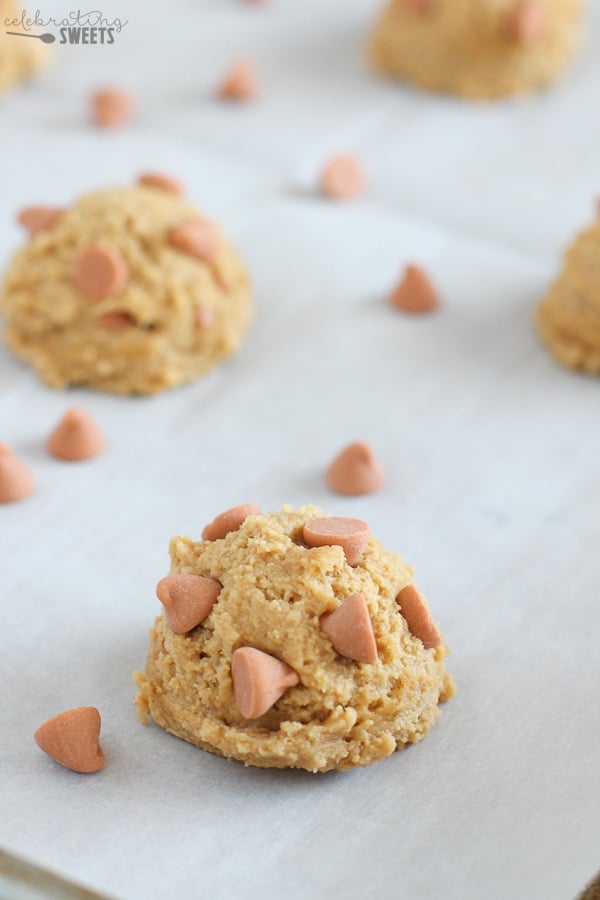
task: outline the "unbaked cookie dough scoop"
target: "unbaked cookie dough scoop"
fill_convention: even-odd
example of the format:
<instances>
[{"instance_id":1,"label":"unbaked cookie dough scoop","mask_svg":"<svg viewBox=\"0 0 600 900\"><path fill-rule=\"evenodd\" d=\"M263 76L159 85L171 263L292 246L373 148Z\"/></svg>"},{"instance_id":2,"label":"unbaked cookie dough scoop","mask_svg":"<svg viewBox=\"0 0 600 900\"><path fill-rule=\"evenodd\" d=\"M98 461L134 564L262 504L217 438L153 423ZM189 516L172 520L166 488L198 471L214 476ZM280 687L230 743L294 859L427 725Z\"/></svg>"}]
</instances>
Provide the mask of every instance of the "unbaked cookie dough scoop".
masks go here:
<instances>
[{"instance_id":1,"label":"unbaked cookie dough scoop","mask_svg":"<svg viewBox=\"0 0 600 900\"><path fill-rule=\"evenodd\" d=\"M399 555L387 552L372 536L368 524L358 519L327 517L313 505L266 514L250 504L225 511L204 529L201 542L178 536L171 541L172 571L156 587L164 609L152 629L146 673L136 673L138 711L142 722L149 716L169 732L204 749L255 767L293 767L312 771L344 770L369 764L423 738L439 716L439 703L454 695L454 684L445 669L446 647L424 599L413 583L412 572Z\"/></svg>"},{"instance_id":2,"label":"unbaked cookie dough scoop","mask_svg":"<svg viewBox=\"0 0 600 900\"><path fill-rule=\"evenodd\" d=\"M248 276L238 255L217 226L182 199L180 182L163 175L147 172L134 187L98 191L84 196L68 209L33 207L21 211L19 218L31 240L13 257L0 294L0 311L6 316L5 339L9 347L37 370L42 379L52 387L84 386L120 394L151 394L194 379L237 350L249 327L252 309Z\"/></svg>"},{"instance_id":3,"label":"unbaked cookie dough scoop","mask_svg":"<svg viewBox=\"0 0 600 900\"><path fill-rule=\"evenodd\" d=\"M539 306L537 312L537 323L541 336L556 359L565 366L600 376L600 220L578 236L566 253L562 271Z\"/></svg>"},{"instance_id":4,"label":"unbaked cookie dough scoop","mask_svg":"<svg viewBox=\"0 0 600 900\"><path fill-rule=\"evenodd\" d=\"M22 82L27 80L47 64L49 54L48 49L39 38L30 36L36 31L24 31L20 23L22 16L22 7L10 0L0 0L0 97ZM11 35L7 32L17 32Z\"/></svg>"},{"instance_id":5,"label":"unbaked cookie dough scoop","mask_svg":"<svg viewBox=\"0 0 600 900\"><path fill-rule=\"evenodd\" d=\"M385 74L408 80L425 89L461 95L469 99L486 100L527 93L546 86L558 76L573 55L578 42L581 24L581 0L390 0L379 21L371 41L370 54L374 66Z\"/></svg>"}]
</instances>

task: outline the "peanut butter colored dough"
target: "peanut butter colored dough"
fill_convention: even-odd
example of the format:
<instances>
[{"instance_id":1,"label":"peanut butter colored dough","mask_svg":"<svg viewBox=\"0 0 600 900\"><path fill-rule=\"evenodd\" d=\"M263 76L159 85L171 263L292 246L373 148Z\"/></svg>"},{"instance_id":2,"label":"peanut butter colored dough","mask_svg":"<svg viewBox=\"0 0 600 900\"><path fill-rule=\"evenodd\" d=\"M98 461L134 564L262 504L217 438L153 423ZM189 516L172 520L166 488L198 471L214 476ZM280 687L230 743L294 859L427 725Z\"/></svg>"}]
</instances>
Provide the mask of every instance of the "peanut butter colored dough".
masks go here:
<instances>
[{"instance_id":1,"label":"peanut butter colored dough","mask_svg":"<svg viewBox=\"0 0 600 900\"><path fill-rule=\"evenodd\" d=\"M12 0L0 0L0 96L8 91L15 85L27 79L46 64L48 56L47 47L39 40L27 37L23 37L6 34L7 31L24 32L22 27L12 25L13 20L20 21L21 7L16 5Z\"/></svg>"},{"instance_id":2,"label":"peanut butter colored dough","mask_svg":"<svg viewBox=\"0 0 600 900\"><path fill-rule=\"evenodd\" d=\"M390 0L379 21L370 44L370 56L374 66L385 74L406 79L427 90L457 94L474 100L491 100L506 96L524 94L546 86L556 78L574 53L579 38L581 15L581 0Z\"/></svg>"},{"instance_id":3,"label":"peanut butter colored dough","mask_svg":"<svg viewBox=\"0 0 600 900\"><path fill-rule=\"evenodd\" d=\"M220 233L214 254L204 260L174 245L171 235L182 223L199 220L198 212L174 193L152 186L140 186L107 190L87 194L38 233L14 256L0 294L0 309L6 316L5 340L11 349L35 368L46 383L57 389L79 384L120 394L151 394L198 377L237 349L249 326L251 315L249 279L236 252Z\"/></svg>"},{"instance_id":4,"label":"peanut butter colored dough","mask_svg":"<svg viewBox=\"0 0 600 900\"><path fill-rule=\"evenodd\" d=\"M218 540L194 542L183 536L171 540L172 573L200 575L218 580L223 587L213 608L202 624L186 635L174 634L161 614L152 629L146 672L134 675L140 691L136 701L140 718L144 723L148 715L169 732L204 749L258 767L294 767L316 772L366 765L424 737L439 715L438 703L452 697L455 688L443 664L448 651L444 644L429 650L409 630L396 601L397 593L412 581L412 571L398 554L389 553L372 538L357 566L350 567L341 546L307 547L302 540L303 524L324 514L312 505L295 510L286 506L280 514L250 515L237 530ZM257 719L244 719L235 703L231 671L233 652L248 645L287 663L299 676L299 684L288 688L269 710ZM359 663L339 655L320 626L320 617L337 609L346 598L360 592L366 597L379 655L375 663Z\"/></svg>"},{"instance_id":5,"label":"peanut butter colored dough","mask_svg":"<svg viewBox=\"0 0 600 900\"><path fill-rule=\"evenodd\" d=\"M537 309L537 321L540 334L557 360L566 366L600 376L600 220L578 236L566 253L563 270Z\"/></svg>"}]
</instances>

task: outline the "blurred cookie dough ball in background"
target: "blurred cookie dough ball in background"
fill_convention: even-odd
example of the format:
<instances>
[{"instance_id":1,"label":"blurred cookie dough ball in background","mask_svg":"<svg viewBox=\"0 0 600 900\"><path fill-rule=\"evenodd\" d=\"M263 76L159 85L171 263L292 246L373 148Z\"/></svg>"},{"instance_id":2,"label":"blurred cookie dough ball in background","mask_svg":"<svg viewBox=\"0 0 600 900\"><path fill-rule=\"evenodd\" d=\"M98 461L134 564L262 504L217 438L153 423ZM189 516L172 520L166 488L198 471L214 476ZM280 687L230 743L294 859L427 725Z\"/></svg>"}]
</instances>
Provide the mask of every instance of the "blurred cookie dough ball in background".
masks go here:
<instances>
[{"instance_id":1,"label":"blurred cookie dough ball in background","mask_svg":"<svg viewBox=\"0 0 600 900\"><path fill-rule=\"evenodd\" d=\"M379 19L369 49L373 66L385 74L408 80L425 89L455 94L477 100L488 100L531 92L546 86L557 78L575 52L580 36L582 13L580 0L391 0Z\"/></svg>"},{"instance_id":2,"label":"blurred cookie dough ball in background","mask_svg":"<svg viewBox=\"0 0 600 900\"><path fill-rule=\"evenodd\" d=\"M600 257L600 220L579 234L566 253L562 271L539 306L537 312L537 323L540 334L557 361L568 367L600 376L600 267L598 261Z\"/></svg>"},{"instance_id":3,"label":"blurred cookie dough ball in background","mask_svg":"<svg viewBox=\"0 0 600 900\"><path fill-rule=\"evenodd\" d=\"M0 293L0 311L6 316L5 340L14 353L33 366L46 383L58 389L78 385L120 394L152 394L196 378L236 351L249 328L252 312L249 278L237 253L214 222L209 221L181 197L183 187L176 179L159 173L145 173L134 187L96 191L83 197L68 209L33 207L22 210L18 219L31 236L27 244L14 255Z\"/></svg>"},{"instance_id":4,"label":"blurred cookie dough ball in background","mask_svg":"<svg viewBox=\"0 0 600 900\"><path fill-rule=\"evenodd\" d=\"M49 56L48 47L38 38L31 36L35 31L26 32L21 24L22 8L11 0L0 0L0 97L22 81L26 80L47 63ZM18 34L7 34L10 31L18 32Z\"/></svg>"}]
</instances>

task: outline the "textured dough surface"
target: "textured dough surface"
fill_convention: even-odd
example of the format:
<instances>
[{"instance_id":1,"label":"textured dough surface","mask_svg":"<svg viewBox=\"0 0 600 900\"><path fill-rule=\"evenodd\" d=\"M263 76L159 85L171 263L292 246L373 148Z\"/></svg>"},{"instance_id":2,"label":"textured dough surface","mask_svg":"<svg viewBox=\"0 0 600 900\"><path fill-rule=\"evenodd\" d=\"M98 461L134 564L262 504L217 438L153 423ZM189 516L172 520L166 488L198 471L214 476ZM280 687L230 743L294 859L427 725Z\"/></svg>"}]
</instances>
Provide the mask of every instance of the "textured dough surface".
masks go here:
<instances>
[{"instance_id":1,"label":"textured dough surface","mask_svg":"<svg viewBox=\"0 0 600 900\"><path fill-rule=\"evenodd\" d=\"M146 186L93 192L83 197L51 227L41 232L16 254L6 276L0 299L0 308L7 317L5 340L13 351L33 366L50 386L60 388L80 384L121 394L150 394L195 378L237 349L249 326L251 315L249 280L236 251L222 238L217 255L208 262L177 250L167 239L170 228L199 216L194 208L171 193ZM119 250L129 269L128 283L120 294L95 302L82 295L73 284L73 262L84 249L95 244L107 244ZM119 332L104 330L98 322L110 313L125 313L133 318L135 325ZM212 321L203 331L195 325L200 309L208 311Z\"/></svg>"},{"instance_id":2,"label":"textured dough surface","mask_svg":"<svg viewBox=\"0 0 600 900\"><path fill-rule=\"evenodd\" d=\"M532 45L521 45L512 38L508 27L509 17L516 6L516 0L436 0L430 9L419 12L396 0L392 0L384 11L376 27L370 47L370 56L375 67L386 74L406 79L426 89L457 94L467 98L483 100L526 93L542 87L554 80L570 59L578 42L581 16L580 0L540 0L547 18L542 38Z\"/></svg>"},{"instance_id":3,"label":"textured dough surface","mask_svg":"<svg viewBox=\"0 0 600 900\"><path fill-rule=\"evenodd\" d=\"M541 335L557 360L566 366L593 374L600 374L600 221L580 234L566 253L563 270L538 308L537 319Z\"/></svg>"},{"instance_id":4,"label":"textured dough surface","mask_svg":"<svg viewBox=\"0 0 600 900\"><path fill-rule=\"evenodd\" d=\"M48 56L47 48L38 40L7 35L6 30L23 31L18 27L4 24L6 20L19 19L21 10L12 0L0 0L0 96L5 93L12 87L30 76L44 65Z\"/></svg>"},{"instance_id":5,"label":"textured dough surface","mask_svg":"<svg viewBox=\"0 0 600 900\"><path fill-rule=\"evenodd\" d=\"M238 530L217 541L194 542L182 536L171 541L172 572L215 577L224 586L209 617L188 635L172 634L162 614L152 630L146 672L135 674L139 690L137 705L142 722L149 714L156 723L175 735L209 751L259 767L296 767L313 771L342 770L368 764L424 737L439 716L438 703L452 696L454 689L444 665L446 646L428 650L409 632L395 599L399 591L412 581L412 573L398 554L387 553L376 540L371 539L358 566L350 567L340 546L307 549L301 540L304 523L323 514L316 507L306 506L296 510L284 506L282 513L250 516ZM267 713L252 722L243 718L235 705L230 669L232 654L239 646L253 646L285 661L299 673L300 685L289 689ZM380 656L375 664L360 664L339 656L319 628L319 617L334 610L346 596L358 591L365 593Z\"/></svg>"}]
</instances>

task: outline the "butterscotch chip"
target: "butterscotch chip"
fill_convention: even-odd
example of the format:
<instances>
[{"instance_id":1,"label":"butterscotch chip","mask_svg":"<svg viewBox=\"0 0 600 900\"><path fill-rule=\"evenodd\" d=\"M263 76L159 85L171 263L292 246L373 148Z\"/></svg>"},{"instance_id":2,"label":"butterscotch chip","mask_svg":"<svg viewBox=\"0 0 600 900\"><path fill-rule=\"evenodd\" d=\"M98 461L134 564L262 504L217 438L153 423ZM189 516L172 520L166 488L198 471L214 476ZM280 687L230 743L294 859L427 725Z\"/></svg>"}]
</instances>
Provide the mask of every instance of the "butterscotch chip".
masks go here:
<instances>
[{"instance_id":1,"label":"butterscotch chip","mask_svg":"<svg viewBox=\"0 0 600 900\"><path fill-rule=\"evenodd\" d=\"M94 707L79 707L57 714L45 722L35 731L34 738L40 748L61 765L76 772L87 774L94 773L102 769L106 758L99 744L101 721L100 712Z\"/></svg>"},{"instance_id":2,"label":"butterscotch chip","mask_svg":"<svg viewBox=\"0 0 600 900\"><path fill-rule=\"evenodd\" d=\"M357 496L369 494L381 488L385 479L385 474L382 464L376 456L371 446L362 442L356 442L344 448L332 462L327 471L326 478L328 486L337 493L350 496Z\"/></svg>"},{"instance_id":3,"label":"butterscotch chip","mask_svg":"<svg viewBox=\"0 0 600 900\"><path fill-rule=\"evenodd\" d=\"M196 327L199 332L204 332L211 326L214 320L214 314L211 308L201 306L196 312L195 321Z\"/></svg>"},{"instance_id":4,"label":"butterscotch chip","mask_svg":"<svg viewBox=\"0 0 600 900\"><path fill-rule=\"evenodd\" d=\"M32 493L34 488L34 478L29 468L16 456L8 445L0 443L0 503L10 503L24 499Z\"/></svg>"},{"instance_id":5,"label":"butterscotch chip","mask_svg":"<svg viewBox=\"0 0 600 900\"><path fill-rule=\"evenodd\" d=\"M49 436L47 442L47 448L51 455L64 461L81 461L93 458L101 454L105 448L105 440L102 431L91 415L82 409L72 408L64 416Z\"/></svg>"},{"instance_id":6,"label":"butterscotch chip","mask_svg":"<svg viewBox=\"0 0 600 900\"><path fill-rule=\"evenodd\" d=\"M128 313L118 312L111 312L99 317L98 322L99 327L107 331L116 333L128 330L137 324L133 316Z\"/></svg>"},{"instance_id":7,"label":"butterscotch chip","mask_svg":"<svg viewBox=\"0 0 600 900\"><path fill-rule=\"evenodd\" d=\"M153 188L180 196L184 194L184 186L181 181L173 177L163 173L151 172L144 172L138 178L138 183L140 186Z\"/></svg>"},{"instance_id":8,"label":"butterscotch chip","mask_svg":"<svg viewBox=\"0 0 600 900\"><path fill-rule=\"evenodd\" d=\"M355 593L346 598L335 611L322 617L320 621L321 630L328 637L336 651L341 655L358 662L371 663L376 662L378 655L376 641L366 599L363 593Z\"/></svg>"},{"instance_id":9,"label":"butterscotch chip","mask_svg":"<svg viewBox=\"0 0 600 900\"><path fill-rule=\"evenodd\" d=\"M231 508L220 514L210 523L203 528L202 535L202 540L212 541L224 538L229 533L236 530L241 526L249 515L261 515L261 511L255 504L242 504L235 507Z\"/></svg>"},{"instance_id":10,"label":"butterscotch chip","mask_svg":"<svg viewBox=\"0 0 600 900\"><path fill-rule=\"evenodd\" d=\"M437 626L433 620L427 602L413 584L405 586L399 593L397 599L402 615L406 621L412 634L421 640L427 649L439 646L442 642L441 635Z\"/></svg>"},{"instance_id":11,"label":"butterscotch chip","mask_svg":"<svg viewBox=\"0 0 600 900\"><path fill-rule=\"evenodd\" d=\"M323 517L311 521L305 524L303 530L303 539L309 547L338 546L342 547L349 565L354 566L358 564L370 537L370 528L367 523L359 519L336 517Z\"/></svg>"},{"instance_id":12,"label":"butterscotch chip","mask_svg":"<svg viewBox=\"0 0 600 900\"><path fill-rule=\"evenodd\" d=\"M236 706L245 719L254 719L263 715L276 703L289 687L297 685L299 681L298 675L291 667L281 660L253 647L243 647L234 651L232 658L232 676Z\"/></svg>"},{"instance_id":13,"label":"butterscotch chip","mask_svg":"<svg viewBox=\"0 0 600 900\"><path fill-rule=\"evenodd\" d=\"M434 8L435 4L441 0L396 0L399 6L416 13L424 13Z\"/></svg>"},{"instance_id":14,"label":"butterscotch chip","mask_svg":"<svg viewBox=\"0 0 600 900\"><path fill-rule=\"evenodd\" d=\"M361 195L365 190L366 180L362 167L357 158L351 155L346 154L334 157L325 165L320 178L320 188L323 195L333 200L344 201L354 199Z\"/></svg>"},{"instance_id":15,"label":"butterscotch chip","mask_svg":"<svg viewBox=\"0 0 600 900\"><path fill-rule=\"evenodd\" d=\"M109 88L97 92L91 97L92 119L99 128L114 129L121 127L130 121L135 109L135 102L133 96L126 90L119 88Z\"/></svg>"},{"instance_id":16,"label":"butterscotch chip","mask_svg":"<svg viewBox=\"0 0 600 900\"><path fill-rule=\"evenodd\" d=\"M73 266L73 281L75 286L83 295L92 300L96 301L119 295L124 289L128 279L128 270L127 265L118 250L108 245L95 245L85 249L76 259Z\"/></svg>"},{"instance_id":17,"label":"butterscotch chip","mask_svg":"<svg viewBox=\"0 0 600 900\"><path fill-rule=\"evenodd\" d=\"M199 211L165 187L145 186L98 191L81 198L54 222L51 233L28 242L15 256L0 289L0 311L6 319L5 341L14 352L31 364L51 387L87 386L120 394L155 394L201 376L237 350L251 325L252 305L249 277L238 254L217 225L208 223Z\"/></svg>"},{"instance_id":18,"label":"butterscotch chip","mask_svg":"<svg viewBox=\"0 0 600 900\"><path fill-rule=\"evenodd\" d=\"M370 57L375 67L387 75L408 80L427 90L448 92L476 100L489 100L531 92L544 87L556 79L570 60L579 44L582 18L581 0L445 0L389 0L376 25L370 46Z\"/></svg>"},{"instance_id":19,"label":"butterscotch chip","mask_svg":"<svg viewBox=\"0 0 600 900\"><path fill-rule=\"evenodd\" d=\"M156 590L157 596L165 608L165 616L172 631L176 634L186 634L202 623L210 613L219 596L221 585L218 581L203 576L183 574L175 574L163 578L158 584Z\"/></svg>"},{"instance_id":20,"label":"butterscotch chip","mask_svg":"<svg viewBox=\"0 0 600 900\"><path fill-rule=\"evenodd\" d=\"M256 97L259 92L258 79L254 67L248 62L240 61L232 66L225 75L218 90L218 94L221 99L237 101L247 101Z\"/></svg>"},{"instance_id":21,"label":"butterscotch chip","mask_svg":"<svg viewBox=\"0 0 600 900\"><path fill-rule=\"evenodd\" d=\"M544 36L545 14L542 5L536 0L524 0L524 2L519 2L511 12L508 18L510 36L523 47L532 47L541 42Z\"/></svg>"},{"instance_id":22,"label":"butterscotch chip","mask_svg":"<svg viewBox=\"0 0 600 900\"><path fill-rule=\"evenodd\" d=\"M453 684L445 669L446 646L427 649L420 638L413 635L395 599L403 587L412 583L412 571L398 554L388 552L373 538L357 569L347 565L338 546L307 547L302 540L303 529L327 518L319 509L309 506L296 510L286 506L281 513L255 514L217 540L196 540L178 536L171 540L171 573L169 577L213 579L222 587L204 622L186 633L174 634L164 607L152 630L145 674L135 674L139 690L137 705L142 722L149 714L162 728L206 750L259 767L295 767L315 771L342 770L374 762L425 736L439 715L439 703L453 695Z\"/></svg>"},{"instance_id":23,"label":"butterscotch chip","mask_svg":"<svg viewBox=\"0 0 600 900\"><path fill-rule=\"evenodd\" d=\"M60 218L65 210L53 207L45 207L38 206L25 208L18 213L18 222L27 229L31 237L35 237L40 232L50 229Z\"/></svg>"},{"instance_id":24,"label":"butterscotch chip","mask_svg":"<svg viewBox=\"0 0 600 900\"><path fill-rule=\"evenodd\" d=\"M179 250L203 260L209 260L215 257L218 252L220 240L219 232L212 223L200 220L191 220L180 224L172 228L169 233L170 243Z\"/></svg>"},{"instance_id":25,"label":"butterscotch chip","mask_svg":"<svg viewBox=\"0 0 600 900\"><path fill-rule=\"evenodd\" d=\"M404 275L392 294L390 300L393 307L404 312L420 314L434 311L439 305L438 295L426 272L420 267L416 265L409 265L406 269Z\"/></svg>"}]
</instances>

